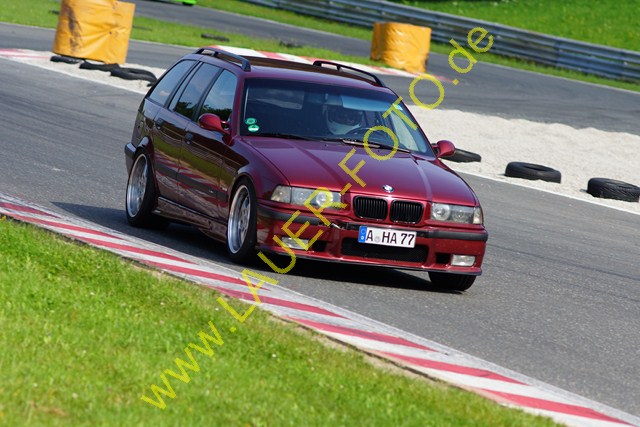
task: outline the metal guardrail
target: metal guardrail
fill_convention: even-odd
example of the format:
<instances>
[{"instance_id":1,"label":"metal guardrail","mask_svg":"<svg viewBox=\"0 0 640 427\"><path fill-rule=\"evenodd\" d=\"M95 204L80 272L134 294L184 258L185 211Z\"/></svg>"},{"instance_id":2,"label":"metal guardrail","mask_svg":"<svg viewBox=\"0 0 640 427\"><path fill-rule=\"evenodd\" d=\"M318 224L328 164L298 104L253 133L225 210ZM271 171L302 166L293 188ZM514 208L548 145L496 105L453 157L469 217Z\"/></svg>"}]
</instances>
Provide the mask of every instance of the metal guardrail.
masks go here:
<instances>
[{"instance_id":1,"label":"metal guardrail","mask_svg":"<svg viewBox=\"0 0 640 427\"><path fill-rule=\"evenodd\" d=\"M482 27L495 37L490 53L523 59L537 63L619 80L640 81L640 52L614 48L557 37L478 20L377 0L244 0L247 2L361 26L370 27L376 22L387 21L407 23L430 27L432 31L432 39L438 42L447 43L453 38L461 43L466 41L467 34L471 28Z\"/></svg>"}]
</instances>

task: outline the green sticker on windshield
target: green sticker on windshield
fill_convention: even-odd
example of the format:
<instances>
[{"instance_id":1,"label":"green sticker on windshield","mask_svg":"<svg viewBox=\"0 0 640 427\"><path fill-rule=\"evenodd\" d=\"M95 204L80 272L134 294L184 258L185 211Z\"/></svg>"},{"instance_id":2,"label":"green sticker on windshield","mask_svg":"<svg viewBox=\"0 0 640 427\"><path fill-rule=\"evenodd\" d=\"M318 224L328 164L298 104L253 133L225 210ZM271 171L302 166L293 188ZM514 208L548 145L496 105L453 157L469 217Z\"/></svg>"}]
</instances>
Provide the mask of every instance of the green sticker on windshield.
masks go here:
<instances>
[{"instance_id":1,"label":"green sticker on windshield","mask_svg":"<svg viewBox=\"0 0 640 427\"><path fill-rule=\"evenodd\" d=\"M248 127L248 131L251 132L257 132L259 130L259 126L254 124L249 126Z\"/></svg>"},{"instance_id":2,"label":"green sticker on windshield","mask_svg":"<svg viewBox=\"0 0 640 427\"><path fill-rule=\"evenodd\" d=\"M258 121L254 118L246 118L245 123L248 125L255 125L257 122Z\"/></svg>"}]
</instances>

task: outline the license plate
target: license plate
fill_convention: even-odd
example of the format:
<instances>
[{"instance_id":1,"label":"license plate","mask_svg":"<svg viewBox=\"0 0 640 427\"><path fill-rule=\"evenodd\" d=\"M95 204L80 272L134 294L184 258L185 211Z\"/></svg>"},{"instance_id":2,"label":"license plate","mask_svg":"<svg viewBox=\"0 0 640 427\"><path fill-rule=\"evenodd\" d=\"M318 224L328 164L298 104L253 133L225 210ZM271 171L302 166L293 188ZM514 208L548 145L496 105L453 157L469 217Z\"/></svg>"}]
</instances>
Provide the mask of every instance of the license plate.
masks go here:
<instances>
[{"instance_id":1,"label":"license plate","mask_svg":"<svg viewBox=\"0 0 640 427\"><path fill-rule=\"evenodd\" d=\"M415 246L416 232L414 231L404 231L389 229L384 229L364 226L360 226L358 238L358 242L362 243L373 244L397 247L413 248Z\"/></svg>"}]
</instances>

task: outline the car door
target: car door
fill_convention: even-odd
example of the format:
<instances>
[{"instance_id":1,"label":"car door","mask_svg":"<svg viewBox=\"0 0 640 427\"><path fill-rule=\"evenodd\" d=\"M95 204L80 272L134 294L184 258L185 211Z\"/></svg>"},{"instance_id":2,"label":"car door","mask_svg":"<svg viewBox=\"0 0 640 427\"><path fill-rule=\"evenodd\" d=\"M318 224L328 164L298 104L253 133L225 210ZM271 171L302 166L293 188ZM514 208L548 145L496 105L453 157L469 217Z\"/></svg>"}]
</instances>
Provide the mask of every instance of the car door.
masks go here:
<instances>
[{"instance_id":1,"label":"car door","mask_svg":"<svg viewBox=\"0 0 640 427\"><path fill-rule=\"evenodd\" d=\"M181 152L185 141L186 129L194 115L205 90L213 78L211 74L207 75L202 71L205 64L198 63L182 81L172 97L166 108L159 112L155 119L155 125L157 136L157 143L161 144L164 153L171 153L165 157L171 158L174 175L175 185L171 192L171 200L183 205L188 205L184 196L184 186L188 185L180 175Z\"/></svg>"},{"instance_id":2,"label":"car door","mask_svg":"<svg viewBox=\"0 0 640 427\"><path fill-rule=\"evenodd\" d=\"M180 178L186 185L182 187L186 192L185 196L188 200L189 206L221 222L223 217L220 206L226 204L227 190L225 183L229 182L228 171L224 167L225 163L224 159L229 148L227 144L228 135L221 132L204 129L198 125L197 118L206 113L215 114L220 117L224 126L230 118L237 88L237 77L226 69L217 74L213 83L207 91L195 116L195 121L188 124L185 142L181 153Z\"/></svg>"},{"instance_id":3,"label":"car door","mask_svg":"<svg viewBox=\"0 0 640 427\"><path fill-rule=\"evenodd\" d=\"M178 197L177 176L179 165L179 154L182 143L184 130L188 120L168 110L169 103L176 97L185 81L188 80L189 73L197 62L189 59L178 63L167 72L148 95L144 105L144 116L151 121L147 125L149 129L149 134L153 147L153 166L156 172L156 177L159 195L175 201Z\"/></svg>"}]
</instances>

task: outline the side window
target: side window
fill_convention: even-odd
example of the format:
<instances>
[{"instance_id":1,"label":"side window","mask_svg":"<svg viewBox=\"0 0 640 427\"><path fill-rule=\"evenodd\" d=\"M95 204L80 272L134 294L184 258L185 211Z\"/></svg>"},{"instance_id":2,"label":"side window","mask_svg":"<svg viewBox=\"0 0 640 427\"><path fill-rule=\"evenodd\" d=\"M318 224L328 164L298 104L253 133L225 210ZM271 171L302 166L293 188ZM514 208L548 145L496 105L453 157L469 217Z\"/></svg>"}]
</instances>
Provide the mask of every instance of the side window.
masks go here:
<instances>
[{"instance_id":1,"label":"side window","mask_svg":"<svg viewBox=\"0 0 640 427\"><path fill-rule=\"evenodd\" d=\"M208 64L203 64L193 75L182 92L178 97L174 97L169 108L174 111L188 118L192 118L200 100L211 82L220 69L218 67Z\"/></svg>"},{"instance_id":2,"label":"side window","mask_svg":"<svg viewBox=\"0 0 640 427\"><path fill-rule=\"evenodd\" d=\"M193 65L195 61L191 60L186 60L181 62L180 62L173 67L167 72L148 95L148 99L149 99L161 105L165 105L165 104L175 87L177 86Z\"/></svg>"},{"instance_id":3,"label":"side window","mask_svg":"<svg viewBox=\"0 0 640 427\"><path fill-rule=\"evenodd\" d=\"M210 113L218 115L223 121L228 121L231 114L237 83L237 77L232 73L225 70L221 74L212 87L205 99L199 115L206 113Z\"/></svg>"}]
</instances>

